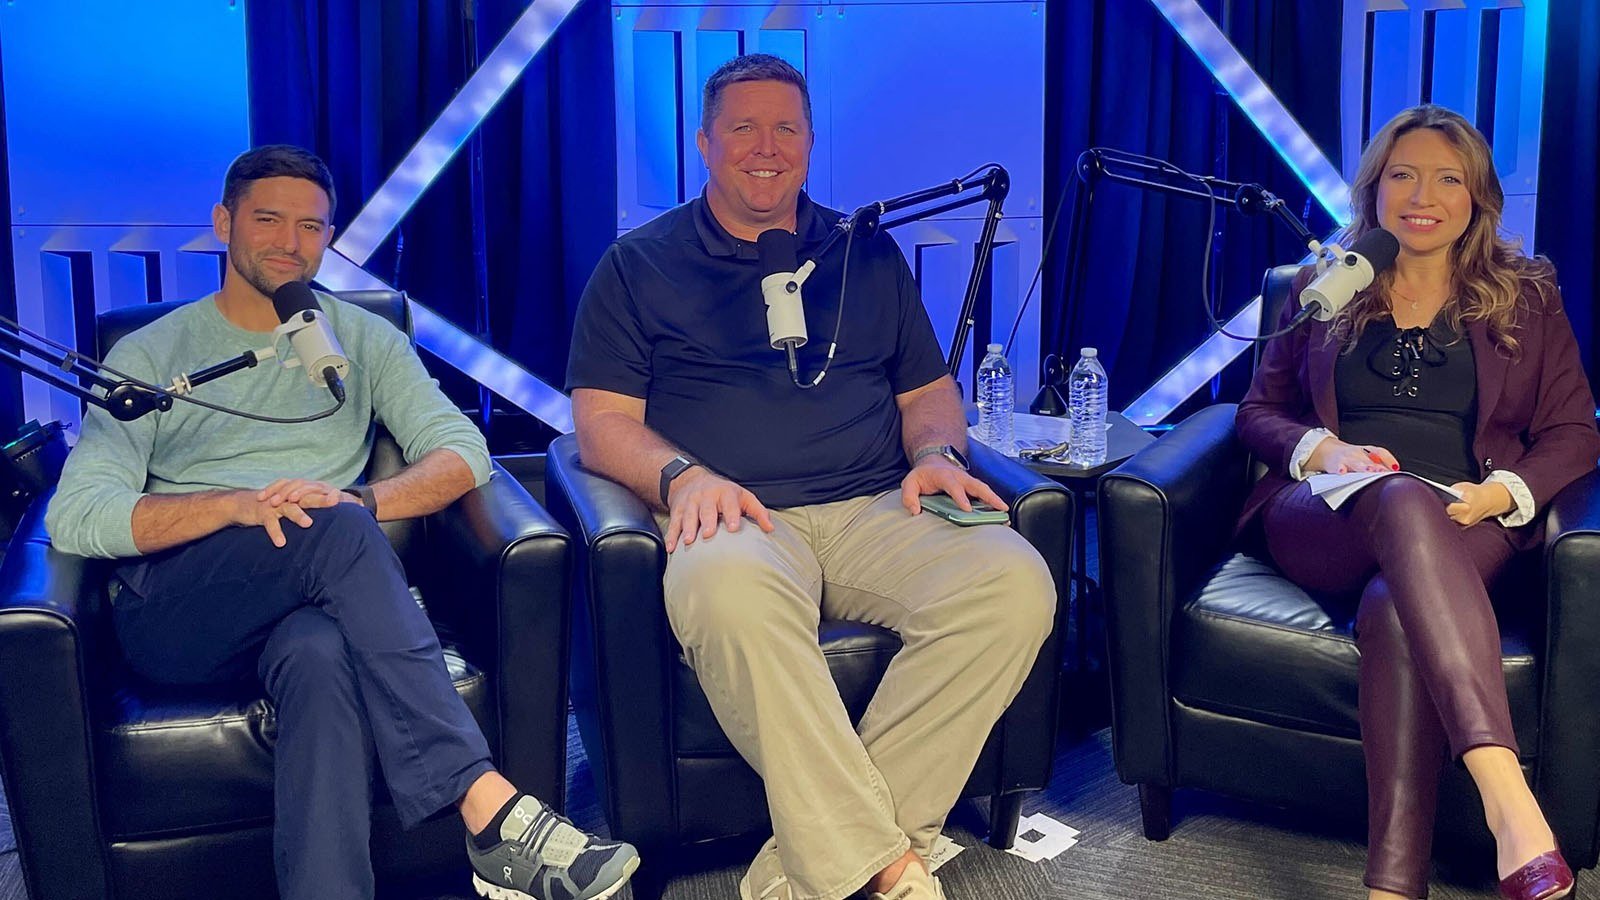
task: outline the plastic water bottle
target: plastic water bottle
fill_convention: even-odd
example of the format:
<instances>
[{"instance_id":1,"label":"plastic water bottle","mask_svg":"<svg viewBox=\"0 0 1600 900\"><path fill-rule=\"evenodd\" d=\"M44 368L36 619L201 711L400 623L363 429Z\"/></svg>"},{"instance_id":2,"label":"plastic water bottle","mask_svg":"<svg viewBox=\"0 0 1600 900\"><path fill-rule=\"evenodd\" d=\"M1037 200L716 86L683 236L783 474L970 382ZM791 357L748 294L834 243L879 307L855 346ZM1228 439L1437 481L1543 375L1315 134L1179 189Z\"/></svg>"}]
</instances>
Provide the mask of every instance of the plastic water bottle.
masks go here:
<instances>
[{"instance_id":1,"label":"plastic water bottle","mask_svg":"<svg viewBox=\"0 0 1600 900\"><path fill-rule=\"evenodd\" d=\"M1010 456L1016 455L1012 423L1014 407L1014 377L1011 367L1003 355L1002 344L990 343L978 370L975 396L978 410L977 438L991 448Z\"/></svg>"},{"instance_id":2,"label":"plastic water bottle","mask_svg":"<svg viewBox=\"0 0 1600 900\"><path fill-rule=\"evenodd\" d=\"M1068 456L1069 464L1089 468L1103 464L1107 458L1106 429L1108 402L1108 377L1099 360L1096 348L1088 347L1082 349L1080 358L1069 375L1069 404L1071 420L1070 442Z\"/></svg>"}]
</instances>

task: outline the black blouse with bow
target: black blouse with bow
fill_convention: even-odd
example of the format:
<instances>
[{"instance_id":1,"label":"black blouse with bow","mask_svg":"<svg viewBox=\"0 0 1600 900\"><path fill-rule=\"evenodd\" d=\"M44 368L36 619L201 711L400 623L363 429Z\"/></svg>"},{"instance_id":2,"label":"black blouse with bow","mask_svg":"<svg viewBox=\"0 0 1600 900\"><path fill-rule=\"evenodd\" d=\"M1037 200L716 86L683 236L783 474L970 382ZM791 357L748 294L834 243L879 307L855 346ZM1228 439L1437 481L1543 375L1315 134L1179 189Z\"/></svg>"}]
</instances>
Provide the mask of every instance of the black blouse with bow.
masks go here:
<instances>
[{"instance_id":1,"label":"black blouse with bow","mask_svg":"<svg viewBox=\"0 0 1600 900\"><path fill-rule=\"evenodd\" d=\"M1429 328L1397 329L1391 317L1369 322L1353 350L1340 354L1335 371L1340 439L1350 444L1383 446L1393 453L1403 469L1445 484L1480 481L1479 468L1471 448L1477 401L1475 362L1470 342L1437 319Z\"/></svg>"}]
</instances>

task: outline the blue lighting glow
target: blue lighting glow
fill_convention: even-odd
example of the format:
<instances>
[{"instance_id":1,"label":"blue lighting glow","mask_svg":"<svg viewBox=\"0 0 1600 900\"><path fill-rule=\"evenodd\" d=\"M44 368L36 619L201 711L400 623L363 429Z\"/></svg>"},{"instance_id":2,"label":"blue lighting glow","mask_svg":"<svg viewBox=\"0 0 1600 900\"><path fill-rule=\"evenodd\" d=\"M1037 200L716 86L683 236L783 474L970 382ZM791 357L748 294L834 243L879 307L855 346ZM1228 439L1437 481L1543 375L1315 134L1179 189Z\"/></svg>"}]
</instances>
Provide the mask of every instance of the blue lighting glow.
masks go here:
<instances>
[{"instance_id":1,"label":"blue lighting glow","mask_svg":"<svg viewBox=\"0 0 1600 900\"><path fill-rule=\"evenodd\" d=\"M530 4L488 56L335 242L335 248L354 263L362 266L402 219L513 84L576 4L578 0L538 0Z\"/></svg>"},{"instance_id":2,"label":"blue lighting glow","mask_svg":"<svg viewBox=\"0 0 1600 900\"><path fill-rule=\"evenodd\" d=\"M1195 0L1150 0L1228 92L1239 107L1328 212L1341 225L1351 220L1349 187L1339 173L1233 45ZM1177 363L1123 411L1135 424L1148 425L1159 423L1249 347L1249 342L1236 340L1216 332ZM1231 318L1224 329L1237 335L1258 335L1261 300L1259 295Z\"/></svg>"},{"instance_id":3,"label":"blue lighting glow","mask_svg":"<svg viewBox=\"0 0 1600 900\"><path fill-rule=\"evenodd\" d=\"M1137 425L1152 425L1160 422L1250 346L1248 341L1234 340L1217 331L1124 409L1124 415ZM1253 336L1258 334L1262 299L1258 296L1227 321L1226 330L1234 334Z\"/></svg>"},{"instance_id":4,"label":"blue lighting glow","mask_svg":"<svg viewBox=\"0 0 1600 900\"><path fill-rule=\"evenodd\" d=\"M418 344L437 357L558 431L569 434L573 429L569 399L562 393L428 307L412 299L411 304L415 335ZM334 249L325 255L316 281L331 291L360 290L394 290L389 285Z\"/></svg>"},{"instance_id":5,"label":"blue lighting glow","mask_svg":"<svg viewBox=\"0 0 1600 900\"><path fill-rule=\"evenodd\" d=\"M536 0L525 11L358 214L325 256L316 281L333 291L394 289L362 268L378 245L389 235L518 78L572 9L578 0ZM508 401L564 434L574 431L569 399L560 391L415 299L411 301L416 343Z\"/></svg>"},{"instance_id":6,"label":"blue lighting glow","mask_svg":"<svg viewBox=\"0 0 1600 900\"><path fill-rule=\"evenodd\" d=\"M1239 107L1334 219L1341 224L1348 224L1351 219L1349 188L1339 173L1228 39L1195 0L1150 0L1231 96Z\"/></svg>"}]
</instances>

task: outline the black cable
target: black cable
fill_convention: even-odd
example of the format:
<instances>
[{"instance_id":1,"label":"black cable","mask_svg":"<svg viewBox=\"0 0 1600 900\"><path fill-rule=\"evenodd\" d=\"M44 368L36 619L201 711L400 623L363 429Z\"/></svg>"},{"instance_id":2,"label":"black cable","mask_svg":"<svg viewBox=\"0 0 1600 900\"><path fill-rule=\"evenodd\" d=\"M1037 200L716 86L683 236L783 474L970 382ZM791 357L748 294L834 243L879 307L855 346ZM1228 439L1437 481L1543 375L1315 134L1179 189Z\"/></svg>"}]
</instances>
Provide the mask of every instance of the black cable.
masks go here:
<instances>
[{"instance_id":1,"label":"black cable","mask_svg":"<svg viewBox=\"0 0 1600 900\"><path fill-rule=\"evenodd\" d=\"M979 166L967 174L957 179L957 182L962 184L975 177L987 170L1002 168L998 163L993 162L989 162Z\"/></svg>"},{"instance_id":2,"label":"black cable","mask_svg":"<svg viewBox=\"0 0 1600 900\"><path fill-rule=\"evenodd\" d=\"M1303 310L1285 327L1264 335L1250 336L1235 334L1227 330L1224 323L1217 317L1214 298L1209 295L1211 250L1213 244L1217 206L1217 198L1209 178L1190 173L1165 160L1140 154L1106 148L1094 148L1095 152L1126 160L1142 162L1164 170L1169 173L1192 181L1204 188L1208 198L1208 218L1201 276L1201 297L1203 310L1211 327L1217 332L1231 339L1249 343L1265 342L1290 333L1307 319L1310 314Z\"/></svg>"},{"instance_id":3,"label":"black cable","mask_svg":"<svg viewBox=\"0 0 1600 900\"><path fill-rule=\"evenodd\" d=\"M825 376L835 356L842 325L842 316L845 302L850 253L853 244L854 230L852 227L846 234L837 312L835 326L827 356L821 369L815 378L809 383L803 383L799 380L795 349L793 344L788 345L788 362L792 380L796 386L802 389L810 389L816 387Z\"/></svg>"},{"instance_id":4,"label":"black cable","mask_svg":"<svg viewBox=\"0 0 1600 900\"><path fill-rule=\"evenodd\" d=\"M186 395L170 394L174 399L193 404L206 409L247 419L272 424L302 424L320 420L335 415L345 404L345 400L341 397L332 408L309 416L289 418L275 417L250 413L210 403ZM148 386L134 382L137 386L144 387ZM157 389L164 393L165 389Z\"/></svg>"},{"instance_id":5,"label":"black cable","mask_svg":"<svg viewBox=\"0 0 1600 900\"><path fill-rule=\"evenodd\" d=\"M1214 238L1217 198L1208 180L1200 176L1196 176L1161 160L1161 164L1204 187L1208 196L1208 221L1201 276L1201 291L1202 307L1213 330L1233 340L1250 343L1263 343L1290 333L1306 321L1317 310L1316 306L1305 306L1287 326L1264 335L1250 336L1235 334L1227 330L1224 323L1218 318L1215 309L1215 299L1209 295L1211 252Z\"/></svg>"},{"instance_id":6,"label":"black cable","mask_svg":"<svg viewBox=\"0 0 1600 900\"><path fill-rule=\"evenodd\" d=\"M1078 179L1074 174L1062 188L1041 248L1041 257L1027 292L1015 318L1004 346L1004 352L1008 354L1035 290L1041 281L1042 273L1047 261L1061 217L1061 213L1068 195L1077 185Z\"/></svg>"}]
</instances>

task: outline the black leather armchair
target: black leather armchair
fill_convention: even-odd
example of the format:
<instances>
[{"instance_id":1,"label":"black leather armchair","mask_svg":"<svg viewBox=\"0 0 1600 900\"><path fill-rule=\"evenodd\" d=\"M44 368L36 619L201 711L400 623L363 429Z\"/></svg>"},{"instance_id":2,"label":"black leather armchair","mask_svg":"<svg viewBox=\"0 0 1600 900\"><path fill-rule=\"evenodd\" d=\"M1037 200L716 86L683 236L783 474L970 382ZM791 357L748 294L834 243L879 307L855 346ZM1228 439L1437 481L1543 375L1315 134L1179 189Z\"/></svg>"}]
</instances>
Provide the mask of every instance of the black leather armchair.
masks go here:
<instances>
[{"instance_id":1,"label":"black leather armchair","mask_svg":"<svg viewBox=\"0 0 1600 900\"><path fill-rule=\"evenodd\" d=\"M47 494L27 510L0 568L0 755L25 881L32 899L276 897L271 850L274 712L258 685L248 684L201 689L162 687L142 681L124 666L110 626L103 564L53 550L42 524ZM570 538L498 464L489 482L433 516L384 525L440 633L453 679L487 736L496 761L511 780L555 805L563 802ZM448 809L411 832L402 832L380 786L371 848L380 880L391 881L465 867L460 820ZM165 303L107 312L98 319L98 357L122 336L174 307ZM399 293L364 292L344 297L384 316L410 334L409 306ZM401 465L398 446L382 434L369 470L380 477Z\"/></svg>"},{"instance_id":2,"label":"black leather armchair","mask_svg":"<svg viewBox=\"0 0 1600 900\"><path fill-rule=\"evenodd\" d=\"M577 538L572 688L575 712L612 834L638 845L645 864L633 879L635 898L657 900L674 851L685 845L769 829L762 783L725 738L667 623L662 590L666 553L651 512L629 489L580 467L575 436L567 435L551 443L546 472L546 498L553 515ZM972 446L972 468L1012 507L1015 526L1043 555L1059 588L1056 625L1016 700L996 726L967 785L965 795L991 797L990 844L1007 848L1014 842L1023 793L1044 788L1051 774L1062 650L1066 632L1073 497L1051 481L982 446ZM891 631L867 625L824 620L818 635L830 670L853 719L860 717L900 643Z\"/></svg>"},{"instance_id":3,"label":"black leather armchair","mask_svg":"<svg viewBox=\"0 0 1600 900\"><path fill-rule=\"evenodd\" d=\"M1230 536L1247 492L1262 469L1237 442L1233 404L1205 408L1101 481L1099 507L1102 577L1107 598L1115 764L1122 781L1139 787L1146 837L1161 841L1170 830L1170 795L1174 788L1198 788L1276 805L1309 808L1359 823L1365 815L1365 775L1356 714L1358 654L1352 636L1355 600L1313 599L1256 557L1237 551ZM1571 864L1588 868L1596 863L1600 773L1600 604L1600 472L1569 485L1548 507L1544 553L1520 577L1503 579L1519 595L1497 602L1503 638L1504 669L1523 766ZM1463 769L1454 766L1441 790L1439 822L1447 837L1473 844L1489 840L1475 790ZM1275 322L1296 268L1291 266L1268 273L1263 322Z\"/></svg>"}]
</instances>

